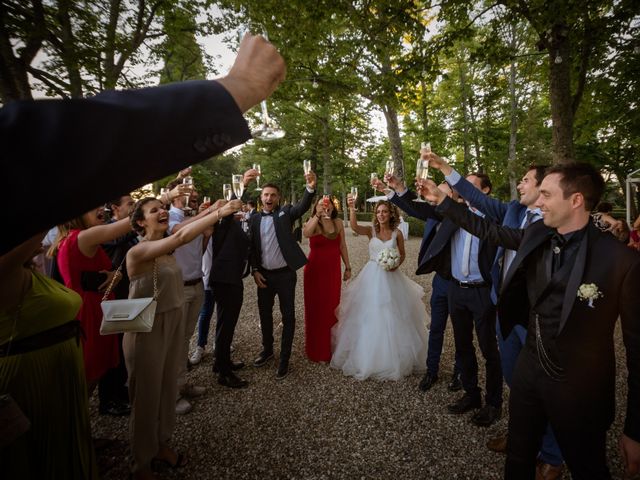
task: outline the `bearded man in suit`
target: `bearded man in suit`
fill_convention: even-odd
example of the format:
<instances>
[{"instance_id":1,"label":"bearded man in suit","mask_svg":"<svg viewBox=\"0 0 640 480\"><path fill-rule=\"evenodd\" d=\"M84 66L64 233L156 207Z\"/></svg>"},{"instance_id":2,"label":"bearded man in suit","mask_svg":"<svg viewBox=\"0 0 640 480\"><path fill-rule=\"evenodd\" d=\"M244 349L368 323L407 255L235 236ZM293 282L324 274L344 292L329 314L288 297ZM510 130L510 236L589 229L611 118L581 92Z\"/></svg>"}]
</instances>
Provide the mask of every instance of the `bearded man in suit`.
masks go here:
<instances>
[{"instance_id":1,"label":"bearded man in suit","mask_svg":"<svg viewBox=\"0 0 640 480\"><path fill-rule=\"evenodd\" d=\"M264 185L261 194L263 208L260 215L255 215L249 219L249 231L251 240L250 259L251 271L258 288L257 294L262 336L263 349L254 362L254 366L259 367L265 365L273 356L273 307L276 294L279 300L283 327L279 363L275 379L282 380L288 375L289 365L295 328L295 290L297 279L296 271L307 263L307 258L292 234L292 228L294 221L300 218L310 208L315 191L316 181L315 173L309 172L305 177L307 184L302 199L294 205L290 204L280 207L281 192L278 186L273 184Z\"/></svg>"},{"instance_id":2,"label":"bearded man in suit","mask_svg":"<svg viewBox=\"0 0 640 480\"><path fill-rule=\"evenodd\" d=\"M510 414L505 479L534 479L537 455L546 424L550 422L573 479L611 479L606 460L606 434L614 419L615 401L615 373L614 330L617 319L621 318L629 374L626 416L620 447L627 474L632 475L640 471L640 301L635 282L640 274L640 255L624 246L613 236L598 230L589 219L604 190L604 180L593 166L586 164L564 164L550 168L542 182L537 204L543 215L543 221L533 223L525 229L511 229L487 222L451 202L429 181L421 182L422 190L429 200L438 203L437 211L479 237L517 252L501 286L498 308L502 331L506 334L514 327L509 321L526 315L529 319L527 340L516 364L510 398Z\"/></svg>"}]
</instances>

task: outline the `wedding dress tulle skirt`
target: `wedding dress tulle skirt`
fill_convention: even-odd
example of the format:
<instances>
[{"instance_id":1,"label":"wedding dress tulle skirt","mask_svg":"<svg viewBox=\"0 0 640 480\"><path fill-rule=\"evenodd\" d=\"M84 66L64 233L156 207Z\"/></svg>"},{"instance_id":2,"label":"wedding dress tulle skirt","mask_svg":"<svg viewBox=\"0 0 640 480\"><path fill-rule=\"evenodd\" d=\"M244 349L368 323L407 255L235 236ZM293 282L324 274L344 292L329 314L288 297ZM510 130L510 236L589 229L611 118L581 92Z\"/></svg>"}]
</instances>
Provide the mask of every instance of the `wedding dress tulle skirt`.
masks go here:
<instances>
[{"instance_id":1,"label":"wedding dress tulle skirt","mask_svg":"<svg viewBox=\"0 0 640 480\"><path fill-rule=\"evenodd\" d=\"M342 370L344 374L361 380L369 377L396 380L411 373L424 371L427 351L427 314L422 299L424 292L421 286L411 280L399 270L392 272L385 271L374 261L368 261L358 276L345 287L340 304L336 312L338 323L332 328L332 340L333 354L330 366Z\"/></svg>"}]
</instances>

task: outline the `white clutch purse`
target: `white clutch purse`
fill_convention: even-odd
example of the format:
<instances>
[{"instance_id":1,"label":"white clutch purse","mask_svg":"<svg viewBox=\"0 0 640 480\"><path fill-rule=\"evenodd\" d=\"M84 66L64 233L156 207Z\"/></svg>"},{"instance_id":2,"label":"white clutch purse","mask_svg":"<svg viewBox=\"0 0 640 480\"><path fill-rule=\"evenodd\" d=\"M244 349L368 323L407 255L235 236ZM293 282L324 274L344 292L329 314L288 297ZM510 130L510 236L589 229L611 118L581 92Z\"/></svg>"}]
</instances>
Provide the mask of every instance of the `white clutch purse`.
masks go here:
<instances>
[{"instance_id":1,"label":"white clutch purse","mask_svg":"<svg viewBox=\"0 0 640 480\"><path fill-rule=\"evenodd\" d=\"M146 333L152 330L154 322L157 303L157 267L155 259L154 261L153 272L154 292L154 296L145 298L113 300L106 300L114 285L115 276L111 283L105 292L101 305L103 317L100 329L100 335L129 332ZM118 269L120 272L121 264Z\"/></svg>"}]
</instances>

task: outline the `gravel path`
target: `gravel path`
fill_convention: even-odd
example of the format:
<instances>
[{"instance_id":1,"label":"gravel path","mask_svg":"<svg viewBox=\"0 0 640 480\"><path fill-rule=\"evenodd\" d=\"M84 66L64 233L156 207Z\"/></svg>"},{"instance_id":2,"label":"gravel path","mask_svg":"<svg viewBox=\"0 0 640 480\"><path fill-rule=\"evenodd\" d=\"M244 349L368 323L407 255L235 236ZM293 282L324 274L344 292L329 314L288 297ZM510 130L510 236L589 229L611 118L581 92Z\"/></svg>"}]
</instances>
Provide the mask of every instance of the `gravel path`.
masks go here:
<instances>
[{"instance_id":1,"label":"gravel path","mask_svg":"<svg viewBox=\"0 0 640 480\"><path fill-rule=\"evenodd\" d=\"M487 451L484 445L489 438L506 429L506 418L487 430L470 424L470 415L454 416L447 414L445 406L461 394L448 392L446 387L453 365L453 340L451 328L447 328L439 383L426 394L418 391L419 375L413 375L398 381L352 380L326 365L309 362L304 355L302 273L300 269L296 297L297 327L289 376L283 381L275 382L275 362L259 369L249 366L261 348L255 287L251 278L246 279L244 304L235 334L233 358L249 364L239 374L250 382L249 389L235 390L220 387L211 372L212 358L208 344L205 359L188 374L190 382L208 387L206 394L195 401L192 413L177 418L174 441L177 450L188 452L190 464L181 471L166 470L159 473L159 478L208 479L385 479L389 478L424 479L502 479L503 456ZM114 443L97 453L103 479L121 479L127 477L127 419L98 416L97 401L94 397L91 403L92 424L95 437L117 439ZM608 455L613 478L622 478L616 444L626 403L626 370L619 328L617 332L618 368L618 415L609 436ZM430 294L430 276L414 276L420 238L411 238L406 242L407 260L401 267L403 272L425 287L427 307ZM367 237L353 235L347 229L347 241L354 273L358 273L368 258ZM279 329L276 333L276 353L279 346ZM309 242L303 241L306 252Z\"/></svg>"}]
</instances>

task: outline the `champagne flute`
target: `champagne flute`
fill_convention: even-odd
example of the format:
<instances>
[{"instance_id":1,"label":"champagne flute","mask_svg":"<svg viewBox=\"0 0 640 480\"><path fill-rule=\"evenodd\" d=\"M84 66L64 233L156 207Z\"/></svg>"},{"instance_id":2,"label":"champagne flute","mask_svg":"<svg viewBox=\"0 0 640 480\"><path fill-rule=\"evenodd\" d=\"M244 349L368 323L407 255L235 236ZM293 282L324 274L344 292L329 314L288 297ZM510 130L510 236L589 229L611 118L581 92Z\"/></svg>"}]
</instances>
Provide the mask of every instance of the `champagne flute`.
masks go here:
<instances>
[{"instance_id":1,"label":"champagne flute","mask_svg":"<svg viewBox=\"0 0 640 480\"><path fill-rule=\"evenodd\" d=\"M306 175L310 173L311 169L311 160L304 160L303 162L303 166L304 174Z\"/></svg>"},{"instance_id":2,"label":"champagne flute","mask_svg":"<svg viewBox=\"0 0 640 480\"><path fill-rule=\"evenodd\" d=\"M425 171L428 179L428 161L424 160L420 157L417 161L416 166L416 179L422 179ZM420 194L412 201L420 203L427 203Z\"/></svg>"},{"instance_id":3,"label":"champagne flute","mask_svg":"<svg viewBox=\"0 0 640 480\"><path fill-rule=\"evenodd\" d=\"M330 204L330 195L326 194L324 194L323 197L323 205L325 209L324 219L329 219L331 218L328 213L328 209Z\"/></svg>"},{"instance_id":4,"label":"champagne flute","mask_svg":"<svg viewBox=\"0 0 640 480\"><path fill-rule=\"evenodd\" d=\"M253 169L254 169L258 172L258 176L256 178L256 183L257 185L255 189L257 191L261 191L262 189L260 186L261 168L260 164L254 163L253 165Z\"/></svg>"},{"instance_id":5,"label":"champagne flute","mask_svg":"<svg viewBox=\"0 0 640 480\"><path fill-rule=\"evenodd\" d=\"M159 199L162 199L165 194L168 194L168 189L166 188L161 188L160 190Z\"/></svg>"},{"instance_id":6,"label":"champagne flute","mask_svg":"<svg viewBox=\"0 0 640 480\"><path fill-rule=\"evenodd\" d=\"M251 132L253 138L269 141L283 138L286 134L273 119L269 116L267 103L266 99L261 101L260 105L261 109L262 126L258 129ZM268 36L266 30L260 25L256 25L254 29L259 30L262 36L268 41ZM245 33L251 30L247 25L239 30L239 42L240 43Z\"/></svg>"},{"instance_id":7,"label":"champagne flute","mask_svg":"<svg viewBox=\"0 0 640 480\"><path fill-rule=\"evenodd\" d=\"M387 162L386 160L385 171L385 175L390 177L394 175L395 171L395 162L392 160L388 160Z\"/></svg>"},{"instance_id":8,"label":"champagne flute","mask_svg":"<svg viewBox=\"0 0 640 480\"><path fill-rule=\"evenodd\" d=\"M233 192L237 199L241 199L244 192L243 174L233 174L232 177L232 184ZM242 213L241 208L237 213Z\"/></svg>"},{"instance_id":9,"label":"champagne flute","mask_svg":"<svg viewBox=\"0 0 640 480\"><path fill-rule=\"evenodd\" d=\"M183 178L183 184L188 185L193 185L193 178L189 175L188 175ZM185 196L185 205L183 209L185 211L190 211L191 209L189 206L190 193Z\"/></svg>"},{"instance_id":10,"label":"champagne flute","mask_svg":"<svg viewBox=\"0 0 640 480\"><path fill-rule=\"evenodd\" d=\"M203 199L203 203L208 204L212 203L211 202L211 198L208 196L204 196Z\"/></svg>"},{"instance_id":11,"label":"champagne flute","mask_svg":"<svg viewBox=\"0 0 640 480\"><path fill-rule=\"evenodd\" d=\"M223 198L228 201L230 201L232 196L233 191L232 188L231 184L223 184Z\"/></svg>"},{"instance_id":12,"label":"champagne flute","mask_svg":"<svg viewBox=\"0 0 640 480\"><path fill-rule=\"evenodd\" d=\"M358 196L358 188L354 186L352 186L350 192L354 200L354 205L356 201Z\"/></svg>"}]
</instances>

